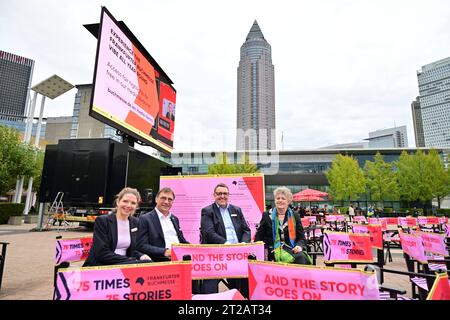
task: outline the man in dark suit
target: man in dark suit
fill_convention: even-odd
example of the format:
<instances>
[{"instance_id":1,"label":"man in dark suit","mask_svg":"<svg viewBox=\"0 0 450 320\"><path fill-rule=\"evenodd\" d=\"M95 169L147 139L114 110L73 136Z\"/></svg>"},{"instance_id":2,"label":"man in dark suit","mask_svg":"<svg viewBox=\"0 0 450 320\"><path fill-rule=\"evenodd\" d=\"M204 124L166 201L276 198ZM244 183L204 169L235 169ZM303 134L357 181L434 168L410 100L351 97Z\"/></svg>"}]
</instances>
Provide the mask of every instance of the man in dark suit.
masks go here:
<instances>
[{"instance_id":1,"label":"man in dark suit","mask_svg":"<svg viewBox=\"0 0 450 320\"><path fill-rule=\"evenodd\" d=\"M201 214L201 235L203 244L222 244L249 243L251 240L251 231L243 215L241 208L228 203L229 197L229 189L226 184L220 183L214 189L214 203L202 209ZM228 279L229 288L238 288L244 296L248 297L248 279ZM217 293L219 280L204 280L202 286L202 293Z\"/></svg>"},{"instance_id":2,"label":"man in dark suit","mask_svg":"<svg viewBox=\"0 0 450 320\"><path fill-rule=\"evenodd\" d=\"M166 114L166 117L171 120L174 121L175 121L174 116L173 104L169 102L168 106L168 110Z\"/></svg>"},{"instance_id":3,"label":"man in dark suit","mask_svg":"<svg viewBox=\"0 0 450 320\"><path fill-rule=\"evenodd\" d=\"M179 219L169 212L175 199L175 195L171 188L163 188L156 194L156 205L155 209L139 217L138 246L140 251L147 254L155 261L170 261L171 255L171 243L188 243L184 237L183 233L180 227Z\"/></svg>"}]
</instances>

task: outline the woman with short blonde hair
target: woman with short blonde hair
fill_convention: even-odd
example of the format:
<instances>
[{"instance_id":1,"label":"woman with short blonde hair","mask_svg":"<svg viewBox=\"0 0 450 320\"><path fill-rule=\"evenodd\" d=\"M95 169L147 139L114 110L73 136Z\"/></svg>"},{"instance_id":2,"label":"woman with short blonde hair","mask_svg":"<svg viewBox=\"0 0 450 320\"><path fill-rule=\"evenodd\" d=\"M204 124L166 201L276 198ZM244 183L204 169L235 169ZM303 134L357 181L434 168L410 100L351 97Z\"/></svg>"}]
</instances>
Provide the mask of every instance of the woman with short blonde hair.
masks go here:
<instances>
[{"instance_id":1,"label":"woman with short blonde hair","mask_svg":"<svg viewBox=\"0 0 450 320\"><path fill-rule=\"evenodd\" d=\"M264 212L255 236L255 241L264 241L265 247L269 252L268 256L270 260L274 260L278 262L302 264L312 264L306 252L307 246L303 228L301 223L301 219L297 212L293 211L289 206L292 202L293 196L289 188L283 186L275 189L273 193L274 194L275 206L272 210Z\"/></svg>"},{"instance_id":2,"label":"woman with short blonde hair","mask_svg":"<svg viewBox=\"0 0 450 320\"><path fill-rule=\"evenodd\" d=\"M290 189L284 186L280 186L282 187L277 187L273 192L274 196L274 199L276 199L277 195L284 195L289 202L289 205L292 201L293 197L293 195Z\"/></svg>"}]
</instances>

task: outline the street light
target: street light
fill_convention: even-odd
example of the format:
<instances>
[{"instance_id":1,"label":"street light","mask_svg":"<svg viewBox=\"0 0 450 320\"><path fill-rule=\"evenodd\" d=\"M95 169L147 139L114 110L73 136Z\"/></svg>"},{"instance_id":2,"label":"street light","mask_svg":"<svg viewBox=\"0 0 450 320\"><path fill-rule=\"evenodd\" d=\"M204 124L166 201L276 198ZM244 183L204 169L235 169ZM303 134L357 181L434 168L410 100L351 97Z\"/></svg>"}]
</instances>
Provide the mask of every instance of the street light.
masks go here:
<instances>
[{"instance_id":1,"label":"street light","mask_svg":"<svg viewBox=\"0 0 450 320\"><path fill-rule=\"evenodd\" d=\"M34 94L32 111L34 114L34 107L36 103L37 95L38 93L42 95L40 111L38 124L36 132L35 141L35 148L38 149L44 108L45 102L46 97L53 99L59 96L72 89L74 86L68 82L57 75L54 75L39 83L31 88L35 93ZM31 199L31 194L33 182L33 177L30 177L29 180L26 200L23 214L28 215ZM32 116L27 124L28 131L26 130L25 142L27 143L31 140L32 122L33 119ZM43 220L42 219L42 211L43 205L44 204L40 203L39 210L39 221Z\"/></svg>"}]
</instances>

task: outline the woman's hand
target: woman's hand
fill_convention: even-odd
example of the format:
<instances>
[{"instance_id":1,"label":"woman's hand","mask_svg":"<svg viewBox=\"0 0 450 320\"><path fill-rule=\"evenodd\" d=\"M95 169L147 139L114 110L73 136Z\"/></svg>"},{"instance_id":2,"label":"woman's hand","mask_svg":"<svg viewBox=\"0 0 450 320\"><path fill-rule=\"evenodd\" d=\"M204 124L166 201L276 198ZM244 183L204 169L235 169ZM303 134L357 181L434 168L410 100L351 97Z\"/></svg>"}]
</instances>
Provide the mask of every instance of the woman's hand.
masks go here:
<instances>
[{"instance_id":1,"label":"woman's hand","mask_svg":"<svg viewBox=\"0 0 450 320\"><path fill-rule=\"evenodd\" d=\"M302 251L302 247L298 246L295 246L292 250L293 253L298 253Z\"/></svg>"},{"instance_id":2,"label":"woman's hand","mask_svg":"<svg viewBox=\"0 0 450 320\"><path fill-rule=\"evenodd\" d=\"M151 259L147 254L143 254L140 258L139 260L151 260Z\"/></svg>"},{"instance_id":3,"label":"woman's hand","mask_svg":"<svg viewBox=\"0 0 450 320\"><path fill-rule=\"evenodd\" d=\"M164 252L164 256L170 259L171 257L171 250L170 249L166 249Z\"/></svg>"}]
</instances>

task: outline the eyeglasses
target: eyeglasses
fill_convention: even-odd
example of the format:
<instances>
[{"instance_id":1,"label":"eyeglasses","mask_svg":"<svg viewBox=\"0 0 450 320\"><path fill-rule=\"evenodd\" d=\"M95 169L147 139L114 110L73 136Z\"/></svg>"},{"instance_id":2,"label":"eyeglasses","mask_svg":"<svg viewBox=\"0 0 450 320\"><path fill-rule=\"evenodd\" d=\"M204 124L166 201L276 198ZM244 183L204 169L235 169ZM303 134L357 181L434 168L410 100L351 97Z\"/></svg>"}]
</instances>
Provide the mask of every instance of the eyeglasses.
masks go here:
<instances>
[{"instance_id":1,"label":"eyeglasses","mask_svg":"<svg viewBox=\"0 0 450 320\"><path fill-rule=\"evenodd\" d=\"M173 202L175 200L173 198L169 198L164 196L158 198L161 199L163 201Z\"/></svg>"},{"instance_id":2,"label":"eyeglasses","mask_svg":"<svg viewBox=\"0 0 450 320\"><path fill-rule=\"evenodd\" d=\"M215 195L218 196L227 196L230 194L227 192L215 192Z\"/></svg>"}]
</instances>

